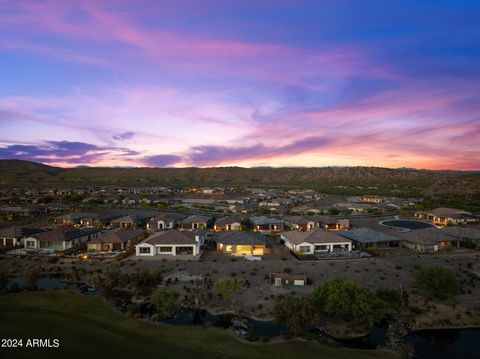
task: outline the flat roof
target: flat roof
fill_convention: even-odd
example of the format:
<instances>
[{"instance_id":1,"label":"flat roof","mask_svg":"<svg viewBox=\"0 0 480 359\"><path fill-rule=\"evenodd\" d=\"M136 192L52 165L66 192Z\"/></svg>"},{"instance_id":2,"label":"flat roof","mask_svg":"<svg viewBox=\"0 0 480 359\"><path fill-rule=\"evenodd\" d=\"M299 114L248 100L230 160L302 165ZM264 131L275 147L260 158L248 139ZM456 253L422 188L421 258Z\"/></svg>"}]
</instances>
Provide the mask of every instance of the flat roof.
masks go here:
<instances>
[{"instance_id":1,"label":"flat roof","mask_svg":"<svg viewBox=\"0 0 480 359\"><path fill-rule=\"evenodd\" d=\"M340 236L350 239L356 242L366 243L390 242L403 240L401 238L394 236L368 228L360 228L347 231L344 230L337 232Z\"/></svg>"}]
</instances>

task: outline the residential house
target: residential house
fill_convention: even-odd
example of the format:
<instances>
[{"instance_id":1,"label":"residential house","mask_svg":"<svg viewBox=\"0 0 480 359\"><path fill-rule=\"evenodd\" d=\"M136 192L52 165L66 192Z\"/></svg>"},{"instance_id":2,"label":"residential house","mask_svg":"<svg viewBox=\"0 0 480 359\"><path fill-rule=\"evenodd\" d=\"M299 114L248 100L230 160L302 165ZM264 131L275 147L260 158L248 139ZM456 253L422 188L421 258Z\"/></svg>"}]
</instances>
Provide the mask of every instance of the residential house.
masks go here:
<instances>
[{"instance_id":1,"label":"residential house","mask_svg":"<svg viewBox=\"0 0 480 359\"><path fill-rule=\"evenodd\" d=\"M280 232L284 230L284 223L283 219L276 217L259 216L261 217L250 217L249 220L253 226L253 230L263 233Z\"/></svg>"},{"instance_id":2,"label":"residential house","mask_svg":"<svg viewBox=\"0 0 480 359\"><path fill-rule=\"evenodd\" d=\"M227 194L219 198L219 201L221 201L231 205L240 204L248 204L251 202L251 198L249 196L245 196L241 194Z\"/></svg>"},{"instance_id":3,"label":"residential house","mask_svg":"<svg viewBox=\"0 0 480 359\"><path fill-rule=\"evenodd\" d=\"M79 226L83 225L82 222L84 220L91 219L93 215L91 213L81 212L75 212L67 214L54 218L54 223L57 225L62 225Z\"/></svg>"},{"instance_id":4,"label":"residential house","mask_svg":"<svg viewBox=\"0 0 480 359\"><path fill-rule=\"evenodd\" d=\"M180 214L174 213L166 213L156 216L147 222L147 230L151 232L155 232L157 231L169 229L173 229L177 228L185 217L185 216Z\"/></svg>"},{"instance_id":5,"label":"residential house","mask_svg":"<svg viewBox=\"0 0 480 359\"><path fill-rule=\"evenodd\" d=\"M60 203L47 203L49 204L44 204L40 207L42 211L42 213L59 213L67 211L72 209L71 205Z\"/></svg>"},{"instance_id":6,"label":"residential house","mask_svg":"<svg viewBox=\"0 0 480 359\"><path fill-rule=\"evenodd\" d=\"M139 229L119 228L119 229L104 231L98 234L96 238L91 239L87 244L87 250L90 251L102 252L123 251L127 250L140 240L144 239L144 232Z\"/></svg>"},{"instance_id":7,"label":"residential house","mask_svg":"<svg viewBox=\"0 0 480 359\"><path fill-rule=\"evenodd\" d=\"M280 236L287 248L294 252L298 252L304 254L314 254L327 252L348 251L352 251L352 241L337 234L323 229L317 229L317 230L305 232L294 231L288 232L282 232Z\"/></svg>"},{"instance_id":8,"label":"residential house","mask_svg":"<svg viewBox=\"0 0 480 359\"><path fill-rule=\"evenodd\" d=\"M350 203L348 204L338 204L338 207L342 208L346 208L352 213L362 213L381 209L377 206L379 203L374 204L370 203Z\"/></svg>"},{"instance_id":9,"label":"residential house","mask_svg":"<svg viewBox=\"0 0 480 359\"><path fill-rule=\"evenodd\" d=\"M332 231L339 230L348 230L349 228L349 219L323 215L318 215L320 216L316 216L312 217L312 220L314 220L316 224L316 227L321 228Z\"/></svg>"},{"instance_id":10,"label":"residential house","mask_svg":"<svg viewBox=\"0 0 480 359\"><path fill-rule=\"evenodd\" d=\"M77 229L71 229L59 228L53 230L37 233L25 238L24 241L24 247L27 249L39 249L60 250L65 250L87 242L92 239L97 237L99 230L95 228Z\"/></svg>"},{"instance_id":11,"label":"residential house","mask_svg":"<svg viewBox=\"0 0 480 359\"><path fill-rule=\"evenodd\" d=\"M13 226L9 227L0 229L0 247L8 247L19 246L23 245L24 238L28 237L34 234L42 232L42 230L37 228L26 227L20 226Z\"/></svg>"},{"instance_id":12,"label":"residential house","mask_svg":"<svg viewBox=\"0 0 480 359\"><path fill-rule=\"evenodd\" d=\"M92 213L80 219L80 225L90 227L96 226L103 227L107 227L111 225L113 220L120 218L122 216L109 213Z\"/></svg>"},{"instance_id":13,"label":"residential house","mask_svg":"<svg viewBox=\"0 0 480 359\"><path fill-rule=\"evenodd\" d=\"M231 205L232 209L230 210L234 213L240 213L245 214L253 212L258 209L258 205L256 204L240 204L238 205Z\"/></svg>"},{"instance_id":14,"label":"residential house","mask_svg":"<svg viewBox=\"0 0 480 359\"><path fill-rule=\"evenodd\" d=\"M325 213L329 213L328 212L331 206L323 206L315 205L311 203L307 204L305 204L292 208L292 211L299 213L303 215L316 215Z\"/></svg>"},{"instance_id":15,"label":"residential house","mask_svg":"<svg viewBox=\"0 0 480 359\"><path fill-rule=\"evenodd\" d=\"M313 190L305 190L299 193L304 199L309 200L319 199L324 197L325 195Z\"/></svg>"},{"instance_id":16,"label":"residential house","mask_svg":"<svg viewBox=\"0 0 480 359\"><path fill-rule=\"evenodd\" d=\"M11 206L4 206L0 207L0 218L4 217L5 219L10 220L17 218L27 217L35 215L40 213L40 211L38 207L31 207Z\"/></svg>"},{"instance_id":17,"label":"residential house","mask_svg":"<svg viewBox=\"0 0 480 359\"><path fill-rule=\"evenodd\" d=\"M452 237L461 241L461 245L469 248L473 248L480 249L480 229L468 226L447 226L442 229L442 233L446 234L448 236Z\"/></svg>"},{"instance_id":18,"label":"residential house","mask_svg":"<svg viewBox=\"0 0 480 359\"><path fill-rule=\"evenodd\" d=\"M340 236L350 239L353 243L355 247L362 250L366 250L372 247L382 248L389 247L400 247L402 240L399 238L386 233L381 232L368 228L359 228L355 229L346 231L344 230L337 232Z\"/></svg>"},{"instance_id":19,"label":"residential house","mask_svg":"<svg viewBox=\"0 0 480 359\"><path fill-rule=\"evenodd\" d=\"M424 212L420 211L415 213L415 218L420 219L424 219L438 225L450 225L466 224L471 223L478 222L479 219L470 212L459 209L452 208L440 207L428 212Z\"/></svg>"},{"instance_id":20,"label":"residential house","mask_svg":"<svg viewBox=\"0 0 480 359\"><path fill-rule=\"evenodd\" d=\"M136 195L134 195L126 197L121 200L121 203L126 206L133 206L139 204L141 199L140 197Z\"/></svg>"},{"instance_id":21,"label":"residential house","mask_svg":"<svg viewBox=\"0 0 480 359\"><path fill-rule=\"evenodd\" d=\"M104 204L113 204L115 205L120 203L121 199L121 197L117 195L118 196L112 195L114 196L108 196L103 199Z\"/></svg>"},{"instance_id":22,"label":"residential house","mask_svg":"<svg viewBox=\"0 0 480 359\"><path fill-rule=\"evenodd\" d=\"M276 198L271 200L263 201L259 202L259 207L266 207L270 208L273 207L280 208L280 207L284 208L284 207L292 205L294 201L292 198Z\"/></svg>"},{"instance_id":23,"label":"residential house","mask_svg":"<svg viewBox=\"0 0 480 359\"><path fill-rule=\"evenodd\" d=\"M216 220L213 227L215 231L226 231L237 230L241 230L243 218L239 216L226 216Z\"/></svg>"},{"instance_id":24,"label":"residential house","mask_svg":"<svg viewBox=\"0 0 480 359\"><path fill-rule=\"evenodd\" d=\"M205 233L201 231L186 231L170 230L155 233L135 246L137 256L189 256L198 257L201 253L201 249L205 242L206 238Z\"/></svg>"},{"instance_id":25,"label":"residential house","mask_svg":"<svg viewBox=\"0 0 480 359\"><path fill-rule=\"evenodd\" d=\"M259 256L273 252L269 245L268 238L264 235L257 233L242 231L226 231L228 232L223 232L218 236L216 241L217 245L217 251L234 255L257 255Z\"/></svg>"},{"instance_id":26,"label":"residential house","mask_svg":"<svg viewBox=\"0 0 480 359\"><path fill-rule=\"evenodd\" d=\"M187 230L207 229L211 227L215 219L211 216L201 215L191 215L182 221L180 225L182 229Z\"/></svg>"},{"instance_id":27,"label":"residential house","mask_svg":"<svg viewBox=\"0 0 480 359\"><path fill-rule=\"evenodd\" d=\"M72 190L70 189L59 189L56 191L56 195L61 196L68 196L72 194Z\"/></svg>"},{"instance_id":28,"label":"residential house","mask_svg":"<svg viewBox=\"0 0 480 359\"><path fill-rule=\"evenodd\" d=\"M386 198L385 197L370 195L362 195L359 200L360 202L377 203L385 202Z\"/></svg>"},{"instance_id":29,"label":"residential house","mask_svg":"<svg viewBox=\"0 0 480 359\"><path fill-rule=\"evenodd\" d=\"M112 220L111 223L112 225L117 228L136 228L145 224L147 220L147 217L140 215L128 215Z\"/></svg>"},{"instance_id":30,"label":"residential house","mask_svg":"<svg viewBox=\"0 0 480 359\"><path fill-rule=\"evenodd\" d=\"M213 205L216 201L215 199L209 198L194 198L188 197L190 198L182 198L176 199L179 201L184 205L192 207L206 206Z\"/></svg>"},{"instance_id":31,"label":"residential house","mask_svg":"<svg viewBox=\"0 0 480 359\"><path fill-rule=\"evenodd\" d=\"M437 228L426 228L424 229L420 229L397 233L397 236L403 239L403 246L412 250L423 253L434 252L445 249L455 247L453 246L459 247L460 243L460 239L446 235L443 231Z\"/></svg>"},{"instance_id":32,"label":"residential house","mask_svg":"<svg viewBox=\"0 0 480 359\"><path fill-rule=\"evenodd\" d=\"M313 230L316 228L316 224L312 217L294 216L285 216L284 221L285 225L292 230L296 230L307 231Z\"/></svg>"}]
</instances>

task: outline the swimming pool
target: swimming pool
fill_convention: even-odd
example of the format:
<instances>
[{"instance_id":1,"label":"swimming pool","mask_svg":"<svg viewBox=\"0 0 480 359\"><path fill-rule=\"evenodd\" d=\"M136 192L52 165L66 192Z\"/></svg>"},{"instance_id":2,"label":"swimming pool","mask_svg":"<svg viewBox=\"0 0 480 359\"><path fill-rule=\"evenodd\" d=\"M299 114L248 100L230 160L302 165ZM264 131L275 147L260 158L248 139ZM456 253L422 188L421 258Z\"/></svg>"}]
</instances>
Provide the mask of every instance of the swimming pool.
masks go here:
<instances>
[{"instance_id":1,"label":"swimming pool","mask_svg":"<svg viewBox=\"0 0 480 359\"><path fill-rule=\"evenodd\" d=\"M380 224L391 227L394 227L410 229L414 229L435 228L436 226L430 223L422 221L410 220L388 220L384 221L381 221Z\"/></svg>"}]
</instances>

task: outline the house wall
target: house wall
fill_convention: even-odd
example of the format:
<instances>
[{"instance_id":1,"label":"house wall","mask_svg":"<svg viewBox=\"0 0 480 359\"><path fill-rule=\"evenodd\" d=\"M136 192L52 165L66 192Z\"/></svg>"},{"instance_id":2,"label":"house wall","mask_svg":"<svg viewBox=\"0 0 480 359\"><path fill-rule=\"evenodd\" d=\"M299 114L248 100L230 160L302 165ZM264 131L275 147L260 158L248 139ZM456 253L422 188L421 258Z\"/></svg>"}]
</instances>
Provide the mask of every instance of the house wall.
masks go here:
<instances>
[{"instance_id":1,"label":"house wall","mask_svg":"<svg viewBox=\"0 0 480 359\"><path fill-rule=\"evenodd\" d=\"M37 249L45 249L64 250L69 249L80 244L84 243L93 238L97 238L97 233L92 233L81 237L75 238L69 241L40 241L35 238L31 237L25 238L24 243L24 248ZM28 242L34 242L33 246L30 246Z\"/></svg>"},{"instance_id":2,"label":"house wall","mask_svg":"<svg viewBox=\"0 0 480 359\"><path fill-rule=\"evenodd\" d=\"M312 221L305 224L297 224L289 222L288 225L289 226L291 230L297 230L308 231L312 230L316 228L315 222Z\"/></svg>"},{"instance_id":3,"label":"house wall","mask_svg":"<svg viewBox=\"0 0 480 359\"><path fill-rule=\"evenodd\" d=\"M292 245L294 249L292 249L296 252L299 252L307 254L313 254L315 250L315 248L312 244L306 243L301 243L303 244L296 245Z\"/></svg>"},{"instance_id":4,"label":"house wall","mask_svg":"<svg viewBox=\"0 0 480 359\"><path fill-rule=\"evenodd\" d=\"M337 222L337 223L339 227L339 229L349 229L349 220L347 219L339 219Z\"/></svg>"},{"instance_id":5,"label":"house wall","mask_svg":"<svg viewBox=\"0 0 480 359\"><path fill-rule=\"evenodd\" d=\"M155 256L155 246L154 246L147 244L141 244L136 246L136 256ZM149 248L151 252L147 253L141 253L141 248Z\"/></svg>"},{"instance_id":6,"label":"house wall","mask_svg":"<svg viewBox=\"0 0 480 359\"><path fill-rule=\"evenodd\" d=\"M87 244L87 250L90 251L110 252L115 251L123 251L127 249L127 243L98 243L94 244L90 243Z\"/></svg>"},{"instance_id":7,"label":"house wall","mask_svg":"<svg viewBox=\"0 0 480 359\"><path fill-rule=\"evenodd\" d=\"M13 238L9 238L3 237L4 238L0 238L0 245L4 246L5 247L18 246L22 245L22 239Z\"/></svg>"},{"instance_id":8,"label":"house wall","mask_svg":"<svg viewBox=\"0 0 480 359\"><path fill-rule=\"evenodd\" d=\"M205 222L193 222L195 223L190 223L182 224L182 229L189 230L203 229L207 229L208 228L208 224Z\"/></svg>"},{"instance_id":9,"label":"house wall","mask_svg":"<svg viewBox=\"0 0 480 359\"><path fill-rule=\"evenodd\" d=\"M413 242L408 241L404 241L403 240L402 245L407 248L413 250L417 252L424 253L434 252L438 251L438 245L434 244L430 245L425 245Z\"/></svg>"},{"instance_id":10,"label":"house wall","mask_svg":"<svg viewBox=\"0 0 480 359\"><path fill-rule=\"evenodd\" d=\"M154 223L147 223L147 229L152 231L156 231L166 229L171 229L175 228L175 223L171 221L165 221L161 220Z\"/></svg>"},{"instance_id":11,"label":"house wall","mask_svg":"<svg viewBox=\"0 0 480 359\"><path fill-rule=\"evenodd\" d=\"M240 230L241 226L241 224L237 222L227 225L215 225L214 228L215 231L229 231L229 230L233 231Z\"/></svg>"},{"instance_id":12,"label":"house wall","mask_svg":"<svg viewBox=\"0 0 480 359\"><path fill-rule=\"evenodd\" d=\"M284 241L286 247L295 252L300 252L306 254L310 254L326 252L333 252L338 245L343 246L345 250L352 251L352 242L330 243L319 243L315 245L306 242L296 245L287 240L284 236L280 236ZM316 249L317 246L325 246L325 249Z\"/></svg>"},{"instance_id":13,"label":"house wall","mask_svg":"<svg viewBox=\"0 0 480 359\"><path fill-rule=\"evenodd\" d=\"M229 254L236 255L263 255L270 252L264 245L239 245L231 244L217 243L217 251Z\"/></svg>"},{"instance_id":14,"label":"house wall","mask_svg":"<svg viewBox=\"0 0 480 359\"><path fill-rule=\"evenodd\" d=\"M465 224L475 222L478 220L475 218L470 218L466 217L462 218L454 218L447 216L435 216L432 214L428 214L427 216L426 214L426 219L431 222L438 225L447 225L449 224L454 225ZM420 218L422 217L417 217Z\"/></svg>"},{"instance_id":15,"label":"house wall","mask_svg":"<svg viewBox=\"0 0 480 359\"><path fill-rule=\"evenodd\" d=\"M88 243L87 246L87 251L102 251L102 244L100 243Z\"/></svg>"},{"instance_id":16,"label":"house wall","mask_svg":"<svg viewBox=\"0 0 480 359\"><path fill-rule=\"evenodd\" d=\"M36 249L38 244L38 242L35 238L31 237L28 237L24 239L24 247L27 248L31 248Z\"/></svg>"},{"instance_id":17,"label":"house wall","mask_svg":"<svg viewBox=\"0 0 480 359\"><path fill-rule=\"evenodd\" d=\"M67 249L72 247L72 246L71 242L63 241L62 242L58 241L37 241L37 246L41 249L46 249L63 250Z\"/></svg>"},{"instance_id":18,"label":"house wall","mask_svg":"<svg viewBox=\"0 0 480 359\"><path fill-rule=\"evenodd\" d=\"M170 245L166 244L158 245L152 245L144 243L136 246L136 256L176 256L181 254L177 254L177 249L180 247L191 247L192 251L192 255L195 256L200 253L200 241L195 244L189 245ZM171 247L171 250L166 252L160 251L158 250L162 247ZM141 248L150 248L150 253L141 253Z\"/></svg>"},{"instance_id":19,"label":"house wall","mask_svg":"<svg viewBox=\"0 0 480 359\"><path fill-rule=\"evenodd\" d=\"M255 230L262 233L279 232L283 231L284 229L284 227L282 223L278 223L280 224L275 224L263 225L255 226Z\"/></svg>"}]
</instances>

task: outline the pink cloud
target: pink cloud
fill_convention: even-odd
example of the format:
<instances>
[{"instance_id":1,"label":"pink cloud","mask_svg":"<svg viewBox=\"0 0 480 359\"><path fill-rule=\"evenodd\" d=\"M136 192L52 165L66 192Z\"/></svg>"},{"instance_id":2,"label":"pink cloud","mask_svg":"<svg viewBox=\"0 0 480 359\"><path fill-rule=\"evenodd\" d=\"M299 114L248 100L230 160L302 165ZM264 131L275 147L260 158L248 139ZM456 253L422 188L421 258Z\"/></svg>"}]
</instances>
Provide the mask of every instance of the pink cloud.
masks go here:
<instances>
[{"instance_id":1,"label":"pink cloud","mask_svg":"<svg viewBox=\"0 0 480 359\"><path fill-rule=\"evenodd\" d=\"M106 82L91 88L79 86L60 95L0 96L0 127L7 137L23 136L24 143L41 143L59 136L71 142L87 141L103 148L115 147L115 141L122 141L141 154L132 158L138 163L174 165L256 164L262 161L293 163L300 157L308 165L323 164L330 158L347 162L358 159L362 164L440 168L456 165L468 169L478 166L478 151L471 149L480 148L480 127L478 118L479 100L472 96L480 91L478 82L455 79L440 83L434 78L411 72L401 66L376 58L373 53L378 49L361 43L339 42L334 46L328 44L309 47L296 46L278 41L250 41L234 36L214 36L163 26L161 20L168 16L182 17L181 7L157 5L154 9L138 6L134 2L96 1L5 1L0 4L0 30L15 29L11 38L0 40L0 47L9 51L24 51L65 61L95 66L113 71ZM156 12L158 23L144 22L147 11ZM122 161L114 154L102 153L102 161ZM208 12L203 6L191 1L192 10L201 14ZM135 131L135 136L123 135Z\"/></svg>"}]
</instances>

